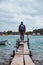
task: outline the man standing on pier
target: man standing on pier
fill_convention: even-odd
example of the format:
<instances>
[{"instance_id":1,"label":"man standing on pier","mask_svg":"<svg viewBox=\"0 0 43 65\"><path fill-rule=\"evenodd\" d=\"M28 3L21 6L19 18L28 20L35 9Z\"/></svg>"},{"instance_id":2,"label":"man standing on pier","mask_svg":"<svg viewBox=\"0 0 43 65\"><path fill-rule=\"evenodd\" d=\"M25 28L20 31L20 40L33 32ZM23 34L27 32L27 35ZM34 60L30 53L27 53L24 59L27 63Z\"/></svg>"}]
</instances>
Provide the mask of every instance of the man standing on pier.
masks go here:
<instances>
[{"instance_id":1,"label":"man standing on pier","mask_svg":"<svg viewBox=\"0 0 43 65\"><path fill-rule=\"evenodd\" d=\"M24 26L23 21L21 21L21 24L19 26L20 38L22 40L24 40L24 34L26 30L25 25Z\"/></svg>"}]
</instances>

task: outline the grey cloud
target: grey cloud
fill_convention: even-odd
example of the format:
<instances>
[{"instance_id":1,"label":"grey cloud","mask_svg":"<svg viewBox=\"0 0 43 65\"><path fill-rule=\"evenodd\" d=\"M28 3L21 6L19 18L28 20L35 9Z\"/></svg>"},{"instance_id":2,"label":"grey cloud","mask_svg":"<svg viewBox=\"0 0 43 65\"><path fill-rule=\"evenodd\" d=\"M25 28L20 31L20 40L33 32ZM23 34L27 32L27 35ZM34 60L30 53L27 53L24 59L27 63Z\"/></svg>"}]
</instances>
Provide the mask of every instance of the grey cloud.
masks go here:
<instances>
[{"instance_id":1,"label":"grey cloud","mask_svg":"<svg viewBox=\"0 0 43 65\"><path fill-rule=\"evenodd\" d=\"M16 27L16 31L18 29L18 26L20 23L21 20L23 20L25 25L26 25L27 28L27 30L30 30L33 29L34 26L35 28L40 28L40 27L43 27L42 23L43 21L42 20L41 17L43 18L43 1L42 0L41 1L40 0L25 0L23 1L23 0L0 0L0 5L2 6L0 7L0 29L2 27L2 30L15 30ZM39 16L41 16L39 17ZM4 28L6 28L4 29ZM30 15L30 16L29 15ZM39 26L38 26L39 25ZM1 30L1 29L0 30Z\"/></svg>"},{"instance_id":2,"label":"grey cloud","mask_svg":"<svg viewBox=\"0 0 43 65\"><path fill-rule=\"evenodd\" d=\"M0 19L1 17L4 18L8 18L9 19L14 18L14 16L6 15L0 15Z\"/></svg>"}]
</instances>

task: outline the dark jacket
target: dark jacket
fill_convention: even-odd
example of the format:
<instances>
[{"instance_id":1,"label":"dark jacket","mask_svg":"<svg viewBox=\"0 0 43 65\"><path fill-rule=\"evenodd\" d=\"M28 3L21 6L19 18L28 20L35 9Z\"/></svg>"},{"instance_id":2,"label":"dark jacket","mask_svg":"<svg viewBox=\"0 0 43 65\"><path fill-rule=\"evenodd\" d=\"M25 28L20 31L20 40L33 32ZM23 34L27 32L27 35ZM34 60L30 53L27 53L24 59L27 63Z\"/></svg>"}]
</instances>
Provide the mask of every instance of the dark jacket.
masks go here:
<instances>
[{"instance_id":1,"label":"dark jacket","mask_svg":"<svg viewBox=\"0 0 43 65\"><path fill-rule=\"evenodd\" d=\"M19 26L19 31L20 33L24 33L26 29L24 24L23 26L22 24L23 27L23 31L20 24Z\"/></svg>"}]
</instances>

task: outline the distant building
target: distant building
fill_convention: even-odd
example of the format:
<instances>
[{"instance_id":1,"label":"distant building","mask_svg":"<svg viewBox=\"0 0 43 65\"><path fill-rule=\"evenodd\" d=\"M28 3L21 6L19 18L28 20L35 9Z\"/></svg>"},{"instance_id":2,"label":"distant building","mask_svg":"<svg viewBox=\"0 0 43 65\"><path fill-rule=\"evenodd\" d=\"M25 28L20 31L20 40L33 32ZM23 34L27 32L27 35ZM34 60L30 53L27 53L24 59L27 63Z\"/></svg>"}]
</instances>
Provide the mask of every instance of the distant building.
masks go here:
<instances>
[{"instance_id":1,"label":"distant building","mask_svg":"<svg viewBox=\"0 0 43 65\"><path fill-rule=\"evenodd\" d=\"M32 35L35 35L35 33L32 33Z\"/></svg>"},{"instance_id":2,"label":"distant building","mask_svg":"<svg viewBox=\"0 0 43 65\"><path fill-rule=\"evenodd\" d=\"M40 33L37 33L37 35L40 35Z\"/></svg>"}]
</instances>

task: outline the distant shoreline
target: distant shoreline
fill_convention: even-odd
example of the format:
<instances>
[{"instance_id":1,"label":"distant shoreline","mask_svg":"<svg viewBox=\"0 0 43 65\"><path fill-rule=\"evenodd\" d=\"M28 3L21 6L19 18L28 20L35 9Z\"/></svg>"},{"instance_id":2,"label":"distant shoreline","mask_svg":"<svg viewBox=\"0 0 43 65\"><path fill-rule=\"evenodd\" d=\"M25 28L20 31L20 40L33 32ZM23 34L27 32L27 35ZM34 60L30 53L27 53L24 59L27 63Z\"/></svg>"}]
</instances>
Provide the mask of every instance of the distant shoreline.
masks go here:
<instances>
[{"instance_id":1,"label":"distant shoreline","mask_svg":"<svg viewBox=\"0 0 43 65\"><path fill-rule=\"evenodd\" d=\"M5 36L16 35L21 35L19 34L6 34L8 35L2 34L4 35L0 35L1 36ZM35 36L43 36L43 35L37 35L29 34L27 35ZM28 34L24 34L26 35Z\"/></svg>"}]
</instances>

